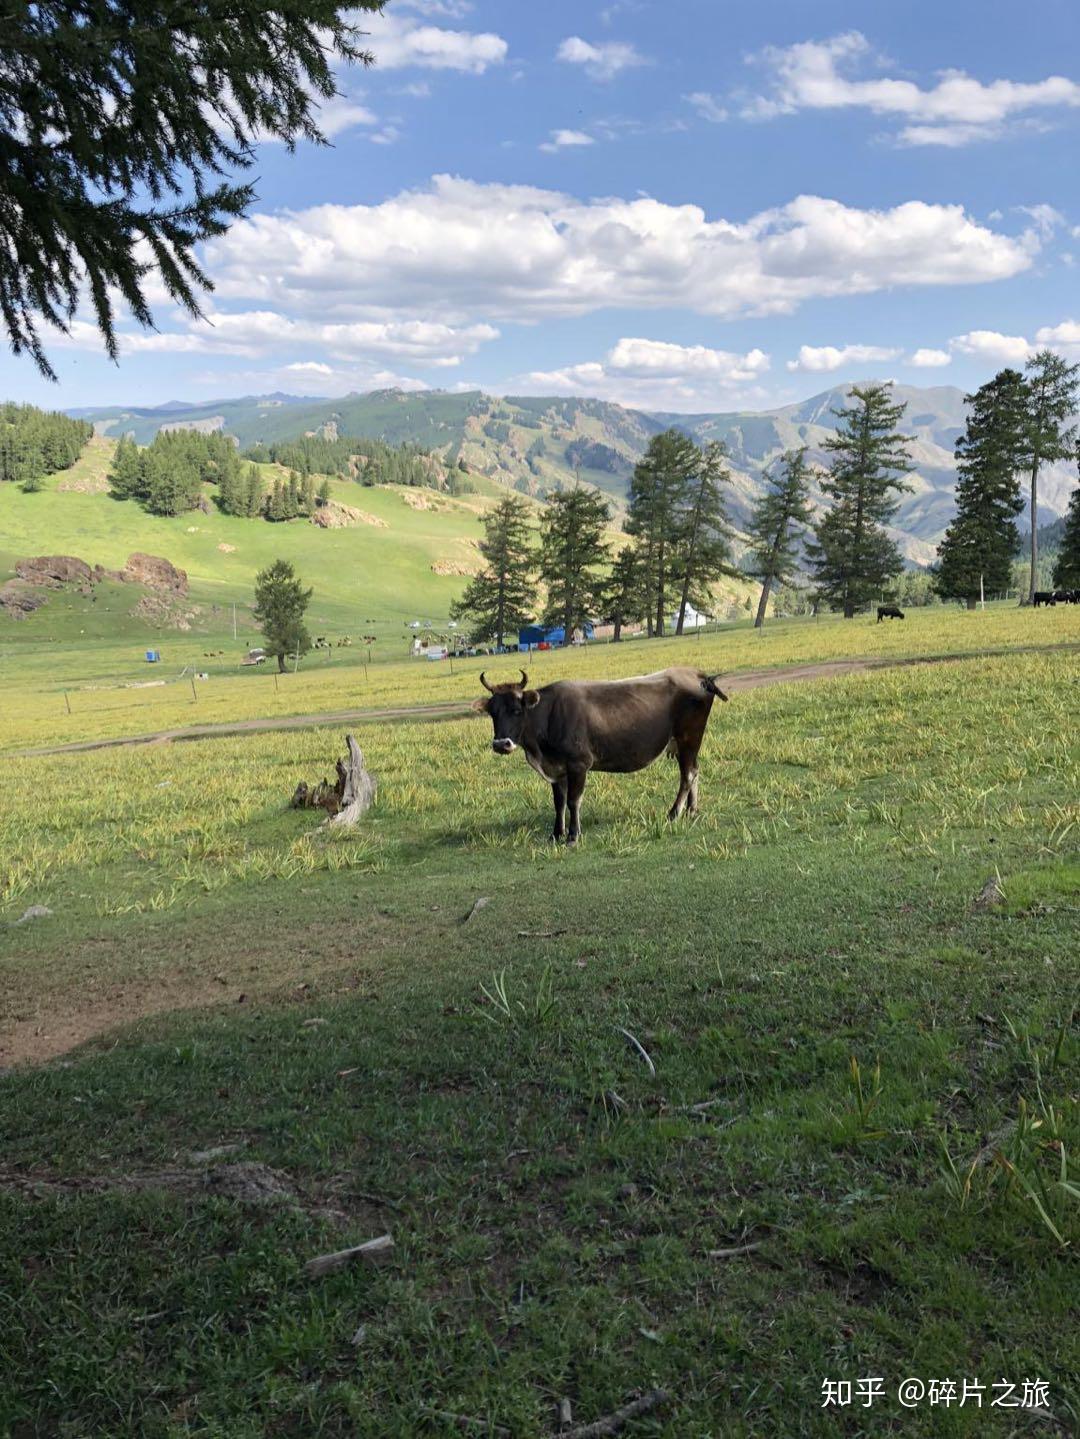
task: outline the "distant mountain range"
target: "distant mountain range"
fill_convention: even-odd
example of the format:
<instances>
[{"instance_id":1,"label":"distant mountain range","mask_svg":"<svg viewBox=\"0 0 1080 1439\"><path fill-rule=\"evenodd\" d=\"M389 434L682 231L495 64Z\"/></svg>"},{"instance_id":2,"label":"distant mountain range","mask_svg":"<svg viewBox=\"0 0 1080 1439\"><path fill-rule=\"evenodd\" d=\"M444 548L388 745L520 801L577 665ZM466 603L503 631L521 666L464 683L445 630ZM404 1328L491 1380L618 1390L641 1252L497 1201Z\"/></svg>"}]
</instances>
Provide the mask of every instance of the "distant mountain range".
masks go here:
<instances>
[{"instance_id":1,"label":"distant mountain range","mask_svg":"<svg viewBox=\"0 0 1080 1439\"><path fill-rule=\"evenodd\" d=\"M730 509L737 524L745 521L751 500L760 492L762 472L786 449L806 444L811 462L825 465L824 441L837 424L833 411L843 403L850 386L838 385L799 403L767 411L693 414L649 413L592 398L496 397L477 391L463 393L387 390L317 400L280 393L196 404L175 401L153 408L116 407L70 410L69 414L92 421L99 434L130 435L145 445L164 427L228 432L243 447L309 433L377 438L392 444L412 443L522 492L535 493L572 480L575 473L623 503L634 466L653 435L673 425L683 429L697 441L724 440L730 454L733 485ZM896 519L895 534L909 560L927 564L954 510L954 445L966 421L963 392L949 385L925 388L895 385L893 392L907 406L903 426L914 438L912 455L917 467ZM1076 466L1058 465L1046 471L1041 481L1042 519L1048 521L1063 514L1076 481Z\"/></svg>"}]
</instances>

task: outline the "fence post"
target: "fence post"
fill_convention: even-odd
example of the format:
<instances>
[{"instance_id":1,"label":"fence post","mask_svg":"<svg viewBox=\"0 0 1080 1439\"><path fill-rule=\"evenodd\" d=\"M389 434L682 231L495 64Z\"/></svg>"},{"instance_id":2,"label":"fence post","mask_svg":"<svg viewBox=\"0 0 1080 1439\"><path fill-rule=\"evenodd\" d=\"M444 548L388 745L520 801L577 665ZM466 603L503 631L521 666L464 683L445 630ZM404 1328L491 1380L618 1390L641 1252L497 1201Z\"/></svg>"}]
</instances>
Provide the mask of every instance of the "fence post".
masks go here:
<instances>
[{"instance_id":1,"label":"fence post","mask_svg":"<svg viewBox=\"0 0 1080 1439\"><path fill-rule=\"evenodd\" d=\"M190 676L190 681L193 694L193 703L197 703L197 692L194 673Z\"/></svg>"},{"instance_id":2,"label":"fence post","mask_svg":"<svg viewBox=\"0 0 1080 1439\"><path fill-rule=\"evenodd\" d=\"M65 690L64 695L67 712L70 715L72 712L69 699L67 690Z\"/></svg>"}]
</instances>

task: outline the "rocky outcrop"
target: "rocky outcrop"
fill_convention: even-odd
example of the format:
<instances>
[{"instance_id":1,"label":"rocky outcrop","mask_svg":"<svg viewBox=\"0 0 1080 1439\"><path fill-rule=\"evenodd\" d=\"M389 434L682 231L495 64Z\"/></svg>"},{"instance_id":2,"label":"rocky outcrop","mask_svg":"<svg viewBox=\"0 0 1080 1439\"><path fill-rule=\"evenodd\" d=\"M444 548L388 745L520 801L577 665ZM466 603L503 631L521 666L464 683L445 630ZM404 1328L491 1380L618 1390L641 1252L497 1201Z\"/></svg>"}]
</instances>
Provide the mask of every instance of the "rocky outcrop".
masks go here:
<instances>
[{"instance_id":1,"label":"rocky outcrop","mask_svg":"<svg viewBox=\"0 0 1080 1439\"><path fill-rule=\"evenodd\" d=\"M142 584L151 589L182 596L188 593L188 580L186 572L172 565L168 560L161 557L135 552L130 555L120 575L125 582Z\"/></svg>"},{"instance_id":2,"label":"rocky outcrop","mask_svg":"<svg viewBox=\"0 0 1080 1439\"><path fill-rule=\"evenodd\" d=\"M23 620L31 613L47 603L46 596L23 580L9 580L0 587L0 609L6 616L18 620Z\"/></svg>"},{"instance_id":3,"label":"rocky outcrop","mask_svg":"<svg viewBox=\"0 0 1080 1439\"><path fill-rule=\"evenodd\" d=\"M19 560L15 565L16 576L27 585L55 589L74 587L87 594L93 585L105 580L138 584L177 596L185 596L188 591L187 574L162 557L136 552L130 555L123 569L117 570L100 565L91 566L79 558L70 556L40 556Z\"/></svg>"},{"instance_id":4,"label":"rocky outcrop","mask_svg":"<svg viewBox=\"0 0 1080 1439\"><path fill-rule=\"evenodd\" d=\"M173 598L160 592L144 594L133 607L130 612L131 616L158 628L168 628L186 632L191 630L194 621L200 613L198 607L187 609L176 603Z\"/></svg>"},{"instance_id":5,"label":"rocky outcrop","mask_svg":"<svg viewBox=\"0 0 1080 1439\"><path fill-rule=\"evenodd\" d=\"M316 508L311 517L311 522L321 528L330 529L344 528L362 524L383 528L389 527L385 520L355 507L333 500L327 504Z\"/></svg>"},{"instance_id":6,"label":"rocky outcrop","mask_svg":"<svg viewBox=\"0 0 1080 1439\"><path fill-rule=\"evenodd\" d=\"M480 561L471 562L453 559L439 559L432 563L430 567L432 573L438 576L472 577L481 572L483 566Z\"/></svg>"},{"instance_id":7,"label":"rocky outcrop","mask_svg":"<svg viewBox=\"0 0 1080 1439\"><path fill-rule=\"evenodd\" d=\"M94 584L94 575L89 565L76 557L66 556L40 556L18 561L15 567L17 577L29 585L57 589L70 585L85 589Z\"/></svg>"}]
</instances>

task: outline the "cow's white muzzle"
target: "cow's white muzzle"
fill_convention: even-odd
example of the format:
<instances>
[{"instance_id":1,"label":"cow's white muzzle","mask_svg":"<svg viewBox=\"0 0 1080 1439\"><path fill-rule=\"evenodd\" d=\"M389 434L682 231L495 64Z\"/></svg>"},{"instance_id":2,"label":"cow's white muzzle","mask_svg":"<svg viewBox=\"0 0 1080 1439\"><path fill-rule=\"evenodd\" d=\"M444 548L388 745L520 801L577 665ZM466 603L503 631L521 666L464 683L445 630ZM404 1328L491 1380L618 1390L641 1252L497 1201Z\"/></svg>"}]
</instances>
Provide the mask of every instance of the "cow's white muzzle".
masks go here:
<instances>
[{"instance_id":1,"label":"cow's white muzzle","mask_svg":"<svg viewBox=\"0 0 1080 1439\"><path fill-rule=\"evenodd\" d=\"M502 738L493 740L492 747L495 753L507 755L513 752L517 747L514 741L508 738Z\"/></svg>"}]
</instances>

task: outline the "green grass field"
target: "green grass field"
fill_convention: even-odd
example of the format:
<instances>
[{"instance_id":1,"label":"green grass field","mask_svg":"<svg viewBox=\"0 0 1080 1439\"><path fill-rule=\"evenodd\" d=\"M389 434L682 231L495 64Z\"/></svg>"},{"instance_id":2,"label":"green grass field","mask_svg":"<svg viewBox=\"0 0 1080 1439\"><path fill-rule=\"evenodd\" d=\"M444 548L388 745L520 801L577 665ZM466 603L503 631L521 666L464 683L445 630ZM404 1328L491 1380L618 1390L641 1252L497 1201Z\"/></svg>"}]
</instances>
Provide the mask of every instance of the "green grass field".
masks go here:
<instances>
[{"instance_id":1,"label":"green grass field","mask_svg":"<svg viewBox=\"0 0 1080 1439\"><path fill-rule=\"evenodd\" d=\"M381 794L358 832L326 839L311 814L284 808L296 781L330 772L343 734L323 729L3 762L0 842L4 919L40 903L53 914L0 933L0 1166L0 1433L157 1436L552 1435L561 1398L587 1423L657 1386L671 1397L625 1432L679 1439L735 1436L1073 1434L1080 1420L1076 1245L1080 1238L1080 1045L1076 1031L1080 926L1080 752L1074 728L1080 666L1071 650L1051 648L746 692L714 712L703 756L701 817L676 828L661 819L676 786L673 766L589 781L579 850L550 847L547 789L524 764L494 758L483 720L356 726ZM636 670L701 652L708 669L867 654L1076 642L1070 614L944 610L892 627L829 622L544 658L575 673ZM983 1380L984 1407L900 1407L895 1386L904 1378ZM305 1260L389 1232L396 1243L388 1262L309 1279ZM476 678L384 665L361 695L400 696L412 676L470 695ZM101 730L105 714L44 715L35 696L16 723L53 738ZM822 1410L823 1380L886 1379L875 1409ZM1050 1386L1043 1413L989 1409L995 1381L1041 1378ZM221 707L267 713L273 682L245 676ZM304 706L318 707L317 673L295 676ZM329 705L350 694L344 667L325 680ZM277 1187L277 1202L250 1203L252 1182Z\"/></svg>"}]
</instances>

